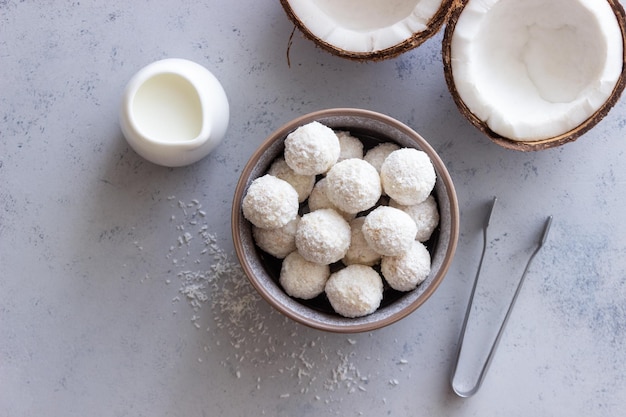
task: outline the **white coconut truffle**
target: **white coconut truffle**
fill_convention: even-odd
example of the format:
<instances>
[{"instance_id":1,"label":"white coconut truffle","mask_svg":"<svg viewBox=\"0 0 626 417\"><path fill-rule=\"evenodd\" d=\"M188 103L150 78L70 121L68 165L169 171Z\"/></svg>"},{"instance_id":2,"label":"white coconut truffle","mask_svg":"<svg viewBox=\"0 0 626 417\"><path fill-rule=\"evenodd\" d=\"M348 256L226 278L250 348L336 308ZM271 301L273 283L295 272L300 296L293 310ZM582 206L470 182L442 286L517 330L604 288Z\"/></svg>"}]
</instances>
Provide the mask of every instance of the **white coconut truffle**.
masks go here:
<instances>
[{"instance_id":1,"label":"white coconut truffle","mask_svg":"<svg viewBox=\"0 0 626 417\"><path fill-rule=\"evenodd\" d=\"M363 149L363 143L357 138L353 136L347 131L335 131L340 143L340 154L337 162L347 159L355 158L359 159L363 159L364 152Z\"/></svg>"},{"instance_id":2,"label":"white coconut truffle","mask_svg":"<svg viewBox=\"0 0 626 417\"><path fill-rule=\"evenodd\" d=\"M286 181L294 187L298 194L298 199L300 203L306 200L309 196L315 183L315 175L302 175L298 174L289 167L283 158L280 157L275 159L268 171L269 174Z\"/></svg>"},{"instance_id":3,"label":"white coconut truffle","mask_svg":"<svg viewBox=\"0 0 626 417\"><path fill-rule=\"evenodd\" d=\"M382 190L381 182L379 174L373 166L367 162L361 159L352 158L337 163L329 170L326 176L326 193L329 200L339 209L349 213L356 213L370 209L375 205L381 196Z\"/></svg>"},{"instance_id":4,"label":"white coconut truffle","mask_svg":"<svg viewBox=\"0 0 626 417\"><path fill-rule=\"evenodd\" d=\"M385 160L381 168L380 176L385 193L402 205L412 205L420 203L428 197L434 187L436 179L436 174L432 162L426 153L413 148L404 148L392 152Z\"/></svg>"},{"instance_id":5,"label":"white coconut truffle","mask_svg":"<svg viewBox=\"0 0 626 417\"><path fill-rule=\"evenodd\" d=\"M431 269L431 259L428 251L424 244L414 240L409 250L402 255L393 257L387 256L383 256L381 263L381 271L389 286L399 291L409 291L414 289L428 277Z\"/></svg>"},{"instance_id":6,"label":"white coconut truffle","mask_svg":"<svg viewBox=\"0 0 626 417\"><path fill-rule=\"evenodd\" d=\"M302 257L299 252L295 251L286 256L282 263L279 280L280 284L288 295L298 298L306 300L314 298L323 292L327 281L330 275L330 269L328 265L324 265L308 261Z\"/></svg>"},{"instance_id":7,"label":"white coconut truffle","mask_svg":"<svg viewBox=\"0 0 626 417\"><path fill-rule=\"evenodd\" d=\"M417 226L416 241L425 242L429 240L433 232L439 224L440 217L436 201L432 195L422 202L415 205L407 206L402 205L391 199L389 206L397 208L407 213L415 222Z\"/></svg>"},{"instance_id":8,"label":"white coconut truffle","mask_svg":"<svg viewBox=\"0 0 626 417\"><path fill-rule=\"evenodd\" d=\"M373 268L363 265L350 265L345 268L333 273L326 283L325 290L327 296L333 309L340 315L351 318L364 316L372 313L378 308L383 297L383 284L382 279L378 273Z\"/></svg>"},{"instance_id":9,"label":"white coconut truffle","mask_svg":"<svg viewBox=\"0 0 626 417\"><path fill-rule=\"evenodd\" d=\"M279 228L269 229L260 228L253 225L252 230L255 242L260 249L277 258L282 259L286 257L290 253L296 250L295 237L300 217L296 216L297 217L284 226Z\"/></svg>"},{"instance_id":10,"label":"white coconut truffle","mask_svg":"<svg viewBox=\"0 0 626 417\"><path fill-rule=\"evenodd\" d=\"M321 264L330 264L338 261L342 259L349 248L351 233L349 223L338 213L332 209L321 209L303 215L298 225L296 233L296 246L301 255L309 261Z\"/></svg>"},{"instance_id":11,"label":"white coconut truffle","mask_svg":"<svg viewBox=\"0 0 626 417\"><path fill-rule=\"evenodd\" d=\"M400 147L394 143L390 142L381 143L370 149L365 153L364 159L377 169L376 170L379 172L384 161L391 152L395 151L400 149Z\"/></svg>"},{"instance_id":12,"label":"white coconut truffle","mask_svg":"<svg viewBox=\"0 0 626 417\"><path fill-rule=\"evenodd\" d=\"M411 217L406 213L401 210L387 206L379 206L366 216L362 229L363 235L370 247L382 255L389 256L396 256L400 255L409 249L417 231L417 226Z\"/></svg>"},{"instance_id":13,"label":"white coconut truffle","mask_svg":"<svg viewBox=\"0 0 626 417\"><path fill-rule=\"evenodd\" d=\"M326 178L322 178L316 182L312 191L309 196L307 203L310 211L328 208L333 209L339 213L345 219L349 221L355 217L355 214L347 213L343 211L338 208L329 200L327 196L326 185L327 183Z\"/></svg>"},{"instance_id":14,"label":"white coconut truffle","mask_svg":"<svg viewBox=\"0 0 626 417\"><path fill-rule=\"evenodd\" d=\"M363 235L362 228L366 217L357 217L350 222L351 232L351 239L349 248L346 254L342 260L345 265L358 264L372 266L378 263L381 259L381 255L369 246Z\"/></svg>"},{"instance_id":15,"label":"white coconut truffle","mask_svg":"<svg viewBox=\"0 0 626 417\"><path fill-rule=\"evenodd\" d=\"M286 162L297 174L304 175L314 175L326 173L337 161L340 153L340 144L337 136L332 129L316 121L315 121L299 127L287 136L285 140L285 144L284 157Z\"/></svg>"},{"instance_id":16,"label":"white coconut truffle","mask_svg":"<svg viewBox=\"0 0 626 417\"><path fill-rule=\"evenodd\" d=\"M261 228L277 228L285 225L298 216L298 195L295 189L289 183L274 176L267 174L254 180L250 185L242 202L242 210L245 218L254 225Z\"/></svg>"}]
</instances>

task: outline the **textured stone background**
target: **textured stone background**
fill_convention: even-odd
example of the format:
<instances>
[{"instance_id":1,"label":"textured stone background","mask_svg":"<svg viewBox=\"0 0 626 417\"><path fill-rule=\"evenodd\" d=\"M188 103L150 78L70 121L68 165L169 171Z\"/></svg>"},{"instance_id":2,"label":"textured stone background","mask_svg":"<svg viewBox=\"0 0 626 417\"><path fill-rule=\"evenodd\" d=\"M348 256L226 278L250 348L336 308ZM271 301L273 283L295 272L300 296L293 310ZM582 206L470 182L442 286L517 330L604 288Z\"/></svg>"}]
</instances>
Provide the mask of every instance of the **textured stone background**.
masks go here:
<instances>
[{"instance_id":1,"label":"textured stone background","mask_svg":"<svg viewBox=\"0 0 626 417\"><path fill-rule=\"evenodd\" d=\"M539 153L515 153L492 144L460 116L445 86L441 60L441 33L416 50L382 63L355 63L326 54L296 32L287 63L287 47L292 28L278 1L8 1L0 2L0 416L194 416L421 415L442 416L616 416L626 408L626 227L623 217L626 201L626 106L623 99L597 127L573 144ZM381 331L350 336L321 333L284 319L258 298L236 267L229 227L231 196L246 160L269 133L294 117L323 107L362 107L391 115L419 131L441 155L455 181L462 215L461 235L455 263L435 295L410 317ZM231 124L223 143L207 158L186 168L168 169L148 163L129 149L119 130L117 115L122 89L133 73L151 61L168 57L189 58L209 68L221 80L231 102ZM550 238L534 263L484 386L476 397L462 401L450 393L449 378L458 334L481 245L481 219L493 194L500 198L493 222L483 288L478 289L480 324L498 321L547 215L555 216Z\"/></svg>"}]
</instances>

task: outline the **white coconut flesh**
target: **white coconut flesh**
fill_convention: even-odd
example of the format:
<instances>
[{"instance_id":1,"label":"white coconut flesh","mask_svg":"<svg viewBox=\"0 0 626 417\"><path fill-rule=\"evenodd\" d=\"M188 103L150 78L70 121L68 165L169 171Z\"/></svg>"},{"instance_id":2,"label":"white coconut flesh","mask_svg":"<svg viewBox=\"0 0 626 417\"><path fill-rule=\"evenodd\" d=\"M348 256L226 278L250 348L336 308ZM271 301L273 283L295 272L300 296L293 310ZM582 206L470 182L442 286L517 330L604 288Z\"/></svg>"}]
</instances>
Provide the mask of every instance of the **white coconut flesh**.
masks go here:
<instances>
[{"instance_id":1,"label":"white coconut flesh","mask_svg":"<svg viewBox=\"0 0 626 417\"><path fill-rule=\"evenodd\" d=\"M441 4L441 0L287 0L293 13L314 36L338 49L358 53L374 52L390 48L401 43L427 28L429 21L437 12Z\"/></svg>"},{"instance_id":2,"label":"white coconut flesh","mask_svg":"<svg viewBox=\"0 0 626 417\"><path fill-rule=\"evenodd\" d=\"M603 0L470 0L463 10L456 24L451 42L451 64L455 86L459 96L473 114L486 123L491 130L506 138L519 141L536 141L556 137L577 127L591 116L606 102L616 85L622 69L623 44L619 24L608 2Z\"/></svg>"}]
</instances>

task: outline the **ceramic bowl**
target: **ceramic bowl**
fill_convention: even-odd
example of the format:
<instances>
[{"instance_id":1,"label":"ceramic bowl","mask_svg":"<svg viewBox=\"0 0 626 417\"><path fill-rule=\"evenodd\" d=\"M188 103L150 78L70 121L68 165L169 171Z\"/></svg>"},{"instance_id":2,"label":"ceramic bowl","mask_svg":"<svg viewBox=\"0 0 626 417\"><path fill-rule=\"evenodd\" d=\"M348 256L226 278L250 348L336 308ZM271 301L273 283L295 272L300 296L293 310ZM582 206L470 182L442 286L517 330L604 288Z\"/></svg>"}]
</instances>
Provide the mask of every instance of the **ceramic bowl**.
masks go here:
<instances>
[{"instance_id":1,"label":"ceramic bowl","mask_svg":"<svg viewBox=\"0 0 626 417\"><path fill-rule=\"evenodd\" d=\"M459 213L456 192L451 178L444 164L433 148L416 132L404 124L386 115L362 109L339 108L318 111L297 118L285 124L269 136L252 155L242 172L236 188L233 202L231 224L235 250L244 271L252 284L263 298L281 313L294 320L308 326L327 331L342 333L352 333L370 331L389 325L405 317L422 305L435 291L444 278L454 256L459 232ZM412 147L427 152L438 175L433 193L438 203L440 214L440 224L426 244L431 254L432 264L430 275L416 289L409 292L398 292L386 287L380 307L372 314L357 318L345 318L334 312L324 294L312 300L301 300L290 297L284 292L279 283L281 261L265 253L254 244L251 223L244 218L241 207L243 198L252 181L265 174L274 159L283 154L285 137L298 127L313 121L317 121L336 130L348 131L363 142L366 149L382 142L393 142L402 147Z\"/></svg>"}]
</instances>

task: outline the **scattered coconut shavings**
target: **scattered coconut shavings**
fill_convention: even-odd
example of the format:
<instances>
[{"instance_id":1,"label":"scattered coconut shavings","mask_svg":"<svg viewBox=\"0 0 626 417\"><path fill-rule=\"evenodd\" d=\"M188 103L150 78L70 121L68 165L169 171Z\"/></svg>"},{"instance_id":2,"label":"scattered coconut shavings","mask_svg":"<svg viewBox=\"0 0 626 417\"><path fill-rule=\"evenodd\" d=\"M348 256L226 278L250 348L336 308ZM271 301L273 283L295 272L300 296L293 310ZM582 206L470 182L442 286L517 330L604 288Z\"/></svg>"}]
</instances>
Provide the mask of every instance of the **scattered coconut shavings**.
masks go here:
<instances>
[{"instance_id":1,"label":"scattered coconut shavings","mask_svg":"<svg viewBox=\"0 0 626 417\"><path fill-rule=\"evenodd\" d=\"M275 388L277 379L291 378L293 382L290 391L274 394L287 401L296 396L308 396L308 400L323 401L327 405L343 402L343 395L367 395L369 381L382 377L377 371L375 375L362 373L356 364L382 360L368 356L358 356L358 339L346 338L344 349L329 351L325 349L327 335L312 335L295 323L267 305L249 282L235 256L224 251L218 243L218 237L210 231L205 212L201 208L200 200L194 199L188 203L171 196L166 198L176 212L167 217L167 221L175 231L174 242L168 243L165 256L172 264L172 275L159 280L170 287L178 283L177 293L171 299L173 306L184 300L191 311L190 322L196 329L208 333L207 341L203 349L206 357L197 357L198 364L215 362L216 349L224 355L219 363L231 372L234 379L250 383L258 391ZM395 362L400 369L409 362L404 359ZM399 381L395 378L388 380L391 386L399 385Z\"/></svg>"}]
</instances>

